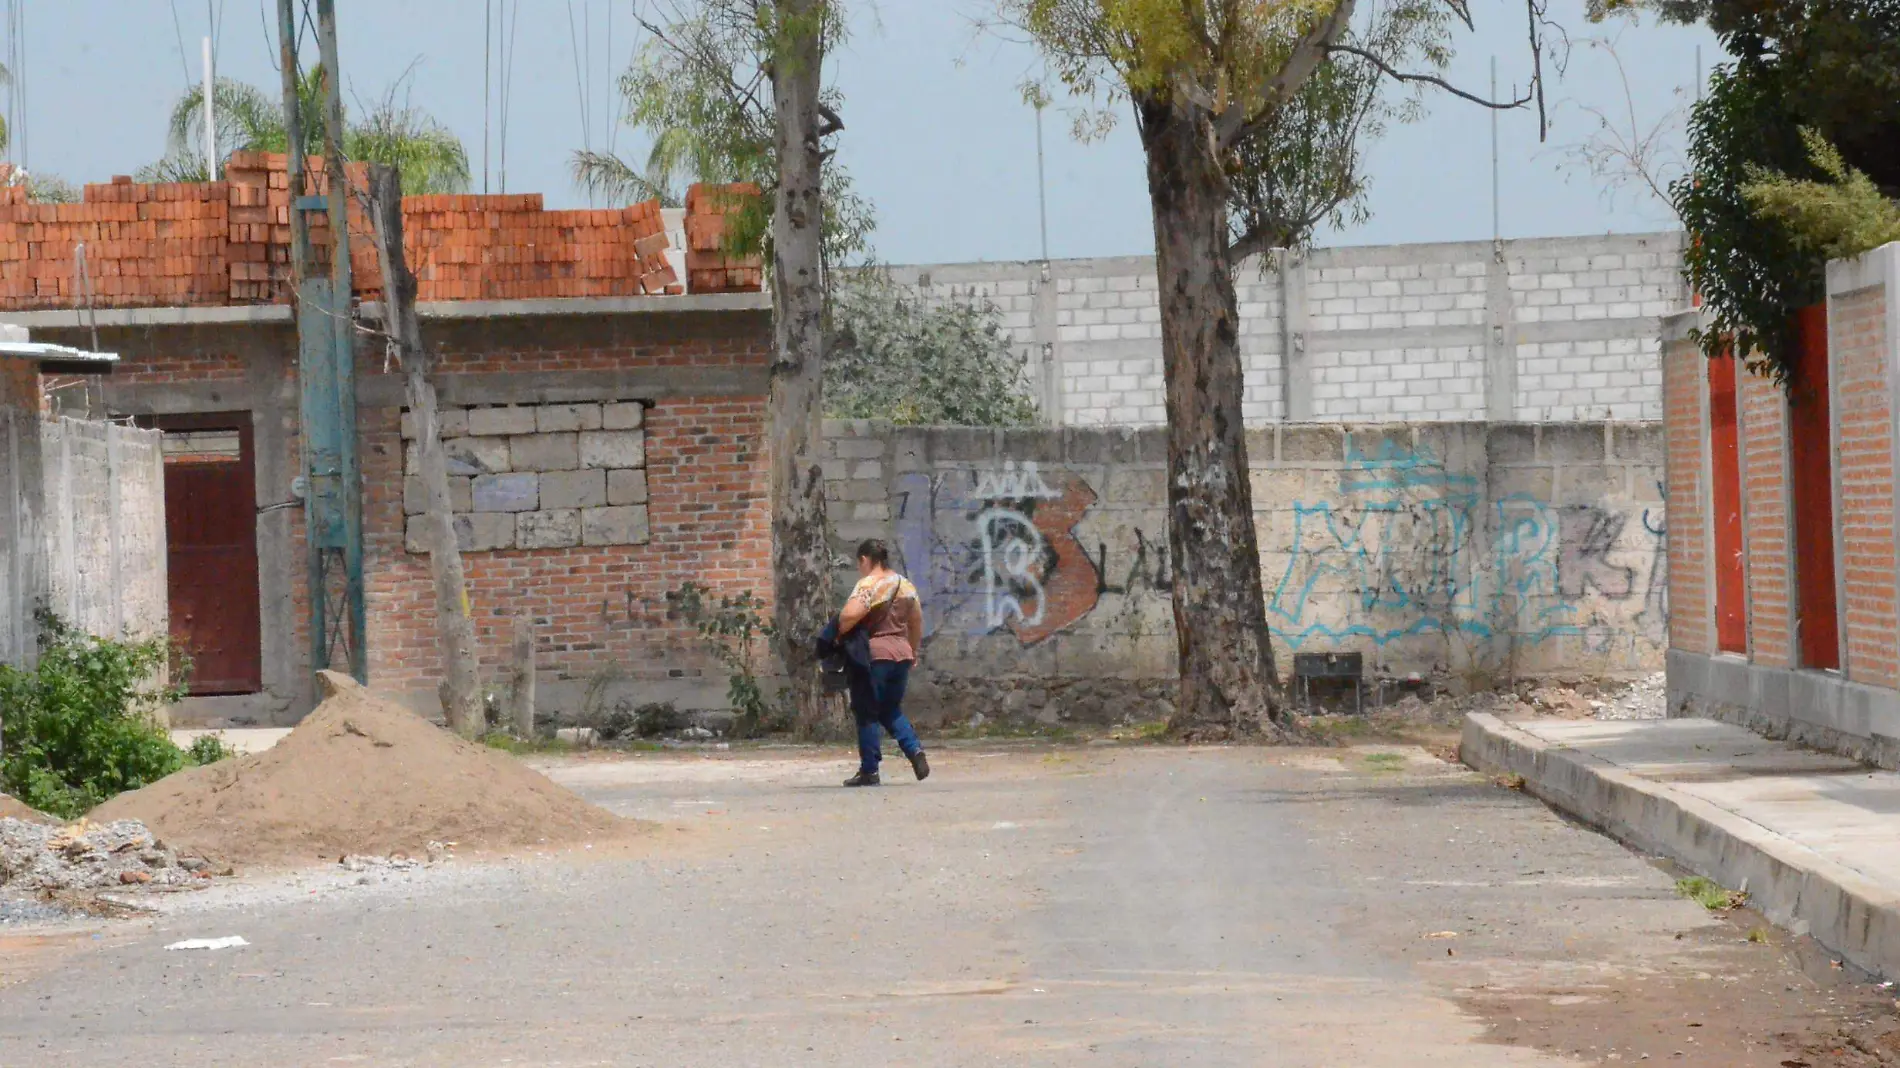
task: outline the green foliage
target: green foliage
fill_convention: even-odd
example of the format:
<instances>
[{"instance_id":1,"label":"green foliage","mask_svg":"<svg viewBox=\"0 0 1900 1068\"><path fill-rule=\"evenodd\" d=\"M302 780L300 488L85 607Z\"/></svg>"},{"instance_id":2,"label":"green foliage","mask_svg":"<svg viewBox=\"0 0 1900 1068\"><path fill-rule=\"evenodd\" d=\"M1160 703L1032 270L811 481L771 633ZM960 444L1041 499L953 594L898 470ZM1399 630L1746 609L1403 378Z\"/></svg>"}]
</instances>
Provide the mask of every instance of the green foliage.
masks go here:
<instances>
[{"instance_id":1,"label":"green foliage","mask_svg":"<svg viewBox=\"0 0 1900 1068\"><path fill-rule=\"evenodd\" d=\"M405 195L461 192L469 188L469 162L461 141L445 126L409 101L406 75L394 83L357 121L345 114L344 155L349 159L398 166ZM289 142L281 95L235 80L217 79L213 91L217 146L221 160L234 151L288 152ZM174 106L169 124L166 155L136 173L140 182L201 182L208 179L203 153L203 90L201 86L190 88ZM299 84L300 139L305 156L323 156L325 139L323 71L320 65L305 73Z\"/></svg>"},{"instance_id":2,"label":"green foliage","mask_svg":"<svg viewBox=\"0 0 1900 1068\"><path fill-rule=\"evenodd\" d=\"M763 617L764 602L749 591L714 599L711 589L690 581L665 595L671 613L694 627L708 651L729 670L728 702L737 715L735 734L748 737L789 728L791 720L790 711L768 694L754 671L761 643L768 643L776 634L776 628Z\"/></svg>"},{"instance_id":3,"label":"green foliage","mask_svg":"<svg viewBox=\"0 0 1900 1068\"><path fill-rule=\"evenodd\" d=\"M34 808L63 817L74 818L118 793L142 787L213 753L209 747L188 753L174 745L155 717L165 705L183 696L182 685L155 686L153 681L165 671L173 651L164 640L130 642L99 639L76 630L48 611L39 613L40 659L32 672L0 664L0 788Z\"/></svg>"},{"instance_id":4,"label":"green foliage","mask_svg":"<svg viewBox=\"0 0 1900 1068\"><path fill-rule=\"evenodd\" d=\"M1802 252L1825 259L1851 258L1890 242L1900 241L1900 203L1885 196L1866 174L1848 165L1837 149L1812 129L1800 131L1813 167L1827 177L1824 181L1796 179L1753 163L1746 167L1750 179L1741 186L1742 195L1758 217L1778 223Z\"/></svg>"},{"instance_id":5,"label":"green foliage","mask_svg":"<svg viewBox=\"0 0 1900 1068\"><path fill-rule=\"evenodd\" d=\"M769 64L787 27L780 24L776 5L758 0L687 0L663 6L664 15L639 16L649 38L619 81L627 124L652 139L646 161L637 166L608 153L576 151L571 159L575 181L588 192L617 201L659 200L673 206L682 203L685 183L754 183L766 194L729 219L726 242L732 254L747 255L764 251L769 241L770 215L777 178L775 127ZM873 207L855 192L849 173L833 158L827 159L821 179L823 255L829 266L868 261L874 221ZM845 41L845 27L833 4L820 4L821 33L827 53ZM821 92L820 103L835 114L844 104L835 86Z\"/></svg>"},{"instance_id":6,"label":"green foliage","mask_svg":"<svg viewBox=\"0 0 1900 1068\"><path fill-rule=\"evenodd\" d=\"M205 766L235 756L236 752L226 745L222 737L216 734L204 734L195 738L185 750L187 760L194 766Z\"/></svg>"},{"instance_id":7,"label":"green foliage","mask_svg":"<svg viewBox=\"0 0 1900 1068\"><path fill-rule=\"evenodd\" d=\"M1325 21L1335 6L1326 0L1182 5L1174 0L1001 0L1002 21L1036 40L1053 79L1090 103L1073 112L1075 134L1086 141L1100 137L1115 123L1115 107L1134 96L1185 97L1216 114L1238 108L1244 132L1225 154L1230 199L1229 230L1233 261L1270 249L1303 247L1322 223L1342 227L1364 221L1370 180L1364 169L1363 147L1382 136L1392 122L1410 122L1422 112L1417 95L1388 99L1381 63L1393 69L1439 70L1449 61L1450 6L1434 0L1397 0L1372 7L1362 25L1341 28L1334 43L1377 58L1336 51L1282 87L1297 38ZM1047 85L1026 85L1025 98L1039 107L1053 98Z\"/></svg>"},{"instance_id":8,"label":"green foliage","mask_svg":"<svg viewBox=\"0 0 1900 1068\"><path fill-rule=\"evenodd\" d=\"M1693 876L1677 880L1676 889L1680 895L1694 901L1710 911L1728 911L1745 905L1747 894L1737 891L1731 891L1708 879L1700 876Z\"/></svg>"},{"instance_id":9,"label":"green foliage","mask_svg":"<svg viewBox=\"0 0 1900 1068\"><path fill-rule=\"evenodd\" d=\"M1416 94L1394 99L1386 93L1386 78L1373 63L1344 53L1323 61L1286 104L1262 116L1229 156L1230 242L1245 254L1264 249L1305 247L1320 224L1341 228L1366 221L1370 177L1364 169L1364 148L1385 134L1391 123L1414 121L1423 111ZM1436 0L1399 0L1377 6L1365 26L1342 35L1342 43L1366 49L1394 68L1443 68L1450 58L1448 29L1450 7Z\"/></svg>"},{"instance_id":10,"label":"green foliage","mask_svg":"<svg viewBox=\"0 0 1900 1068\"><path fill-rule=\"evenodd\" d=\"M895 284L882 272L867 272L834 289L830 339L825 368L824 394L829 415L840 418L886 419L904 425L1019 426L1033 424L1037 415L1021 362L1001 328L995 306L974 296L933 306L915 292Z\"/></svg>"},{"instance_id":11,"label":"green foliage","mask_svg":"<svg viewBox=\"0 0 1900 1068\"><path fill-rule=\"evenodd\" d=\"M1707 96L1693 108L1690 121L1689 171L1670 187L1676 208L1692 238L1685 252L1685 270L1708 311L1709 327L1698 337L1706 353L1716 356L1733 338L1739 351L1751 354L1751 368L1785 382L1793 343L1791 313L1822 298L1825 259L1803 249L1793 234L1773 220L1760 218L1743 189L1762 168L1800 179L1826 177L1812 172L1798 122L1785 105L1778 71L1747 62L1718 68L1711 78Z\"/></svg>"}]
</instances>

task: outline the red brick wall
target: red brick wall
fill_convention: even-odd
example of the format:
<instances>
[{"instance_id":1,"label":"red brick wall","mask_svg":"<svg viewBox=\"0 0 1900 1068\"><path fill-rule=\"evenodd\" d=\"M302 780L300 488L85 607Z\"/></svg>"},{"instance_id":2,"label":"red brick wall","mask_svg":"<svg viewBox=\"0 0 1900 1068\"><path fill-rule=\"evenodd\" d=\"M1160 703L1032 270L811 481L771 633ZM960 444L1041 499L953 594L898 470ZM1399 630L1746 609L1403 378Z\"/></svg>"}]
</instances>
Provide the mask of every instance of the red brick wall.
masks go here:
<instances>
[{"instance_id":1,"label":"red brick wall","mask_svg":"<svg viewBox=\"0 0 1900 1068\"><path fill-rule=\"evenodd\" d=\"M1783 392L1770 378L1744 371L1740 377L1742 491L1748 601L1748 651L1753 662L1779 667L1793 667L1790 618L1791 559L1788 532L1787 406Z\"/></svg>"},{"instance_id":2,"label":"red brick wall","mask_svg":"<svg viewBox=\"0 0 1900 1068\"><path fill-rule=\"evenodd\" d=\"M577 680L607 671L628 679L661 679L711 664L686 626L666 618L665 594L692 579L724 594L750 591L771 603L770 530L766 483L765 396L664 396L645 419L651 540L647 545L470 553L463 557L485 674L498 674L508 660L514 618L525 611L535 618L539 668ZM403 549L402 456L397 409L364 410L362 424L372 681L379 685L428 689L441 677L428 558ZM441 367L444 376L506 371L659 367L764 367L769 339L762 332L757 338L682 338L659 345L550 345L504 349L445 346Z\"/></svg>"},{"instance_id":3,"label":"red brick wall","mask_svg":"<svg viewBox=\"0 0 1900 1068\"><path fill-rule=\"evenodd\" d=\"M1703 425L1702 411L1707 362L1693 341L1670 341L1663 346L1665 434L1666 438L1668 530L1667 539L1671 648L1705 654L1712 650L1708 619L1709 599L1708 583L1707 468L1708 437Z\"/></svg>"},{"instance_id":4,"label":"red brick wall","mask_svg":"<svg viewBox=\"0 0 1900 1068\"><path fill-rule=\"evenodd\" d=\"M1845 594L1846 673L1855 681L1890 687L1897 683L1896 647L1897 636L1893 450L1887 340L1885 336L1886 296L1884 288L1869 288L1829 300L1834 360L1833 402L1838 431L1840 563Z\"/></svg>"}]
</instances>

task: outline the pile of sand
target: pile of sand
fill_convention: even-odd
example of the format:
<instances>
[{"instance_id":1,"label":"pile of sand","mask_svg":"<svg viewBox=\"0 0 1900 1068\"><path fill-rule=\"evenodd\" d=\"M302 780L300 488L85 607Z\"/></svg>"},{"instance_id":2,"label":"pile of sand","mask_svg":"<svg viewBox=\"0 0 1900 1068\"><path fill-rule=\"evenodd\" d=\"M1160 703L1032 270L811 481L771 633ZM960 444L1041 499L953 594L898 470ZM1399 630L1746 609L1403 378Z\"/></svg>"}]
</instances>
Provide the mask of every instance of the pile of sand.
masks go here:
<instances>
[{"instance_id":1,"label":"pile of sand","mask_svg":"<svg viewBox=\"0 0 1900 1068\"><path fill-rule=\"evenodd\" d=\"M433 842L470 850L567 843L627 833L632 824L586 802L508 756L458 738L339 674L324 672L325 700L292 732L268 751L182 772L102 805L90 815L96 822L137 818L176 851L247 865L299 864L356 854L424 856Z\"/></svg>"},{"instance_id":2,"label":"pile of sand","mask_svg":"<svg viewBox=\"0 0 1900 1068\"><path fill-rule=\"evenodd\" d=\"M8 795L0 792L0 819L14 819L34 823L50 824L60 822L56 817L43 813Z\"/></svg>"}]
</instances>

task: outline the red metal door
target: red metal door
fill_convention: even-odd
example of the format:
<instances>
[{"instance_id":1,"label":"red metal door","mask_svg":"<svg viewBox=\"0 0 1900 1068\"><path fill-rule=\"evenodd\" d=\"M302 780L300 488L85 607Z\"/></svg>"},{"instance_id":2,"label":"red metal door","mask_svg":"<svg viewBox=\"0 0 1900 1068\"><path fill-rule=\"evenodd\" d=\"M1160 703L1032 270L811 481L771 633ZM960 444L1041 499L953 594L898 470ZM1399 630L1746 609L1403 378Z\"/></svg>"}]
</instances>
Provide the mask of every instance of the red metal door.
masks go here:
<instances>
[{"instance_id":1,"label":"red metal door","mask_svg":"<svg viewBox=\"0 0 1900 1068\"><path fill-rule=\"evenodd\" d=\"M1709 361L1709 403L1711 435L1711 466L1715 565L1717 644L1722 652L1747 653L1747 630L1743 560L1736 370L1734 357L1726 353Z\"/></svg>"},{"instance_id":2,"label":"red metal door","mask_svg":"<svg viewBox=\"0 0 1900 1068\"><path fill-rule=\"evenodd\" d=\"M1833 485L1826 304L1801 309L1795 316L1796 348L1793 372L1788 389L1790 412L1790 452L1796 557L1800 666L1819 669L1839 669L1839 647L1832 500Z\"/></svg>"},{"instance_id":3,"label":"red metal door","mask_svg":"<svg viewBox=\"0 0 1900 1068\"><path fill-rule=\"evenodd\" d=\"M195 695L255 693L261 689L261 655L254 466L248 415L160 420L165 437L165 481L171 635L186 646L192 658L190 692Z\"/></svg>"}]
</instances>

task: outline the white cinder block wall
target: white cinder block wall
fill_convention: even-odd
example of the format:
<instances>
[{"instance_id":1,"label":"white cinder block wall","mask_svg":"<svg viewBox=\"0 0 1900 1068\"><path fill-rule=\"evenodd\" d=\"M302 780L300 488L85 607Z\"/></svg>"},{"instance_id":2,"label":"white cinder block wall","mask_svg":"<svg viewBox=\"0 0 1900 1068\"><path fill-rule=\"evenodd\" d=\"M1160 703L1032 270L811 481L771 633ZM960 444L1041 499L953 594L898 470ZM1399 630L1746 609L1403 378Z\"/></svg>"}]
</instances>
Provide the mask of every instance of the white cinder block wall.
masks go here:
<instances>
[{"instance_id":1,"label":"white cinder block wall","mask_svg":"<svg viewBox=\"0 0 1900 1068\"><path fill-rule=\"evenodd\" d=\"M1592 237L1324 249L1244 264L1236 276L1245 382L1244 412L1250 424L1278 421L1575 420L1660 419L1659 317L1688 304L1682 273L1680 233ZM996 306L1050 422L1073 425L1147 425L1165 422L1156 279L1150 257L898 267L892 277L936 301L986 299Z\"/></svg>"}]
</instances>

